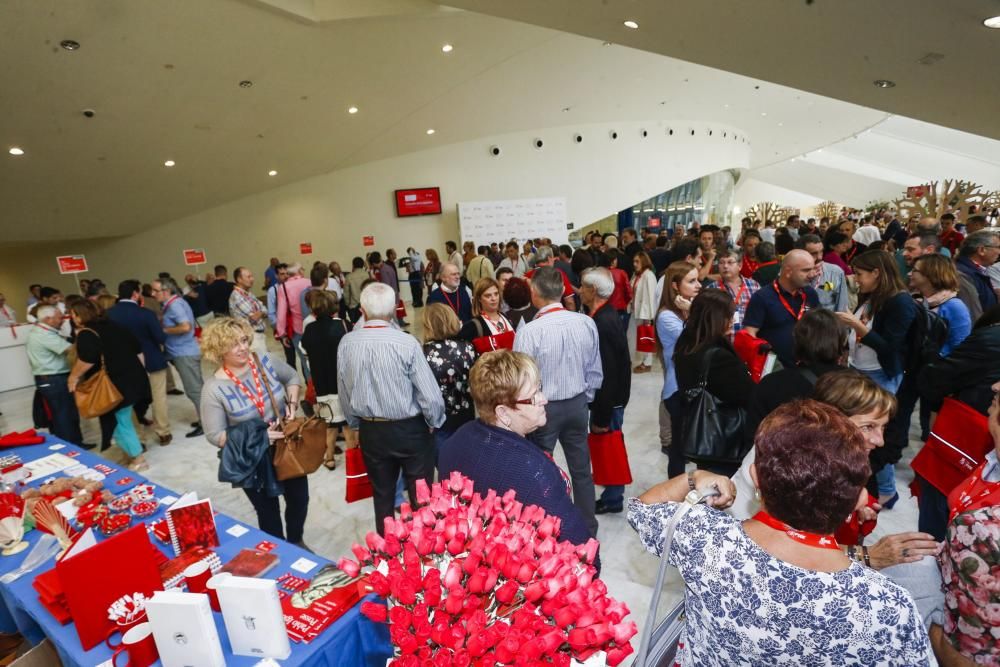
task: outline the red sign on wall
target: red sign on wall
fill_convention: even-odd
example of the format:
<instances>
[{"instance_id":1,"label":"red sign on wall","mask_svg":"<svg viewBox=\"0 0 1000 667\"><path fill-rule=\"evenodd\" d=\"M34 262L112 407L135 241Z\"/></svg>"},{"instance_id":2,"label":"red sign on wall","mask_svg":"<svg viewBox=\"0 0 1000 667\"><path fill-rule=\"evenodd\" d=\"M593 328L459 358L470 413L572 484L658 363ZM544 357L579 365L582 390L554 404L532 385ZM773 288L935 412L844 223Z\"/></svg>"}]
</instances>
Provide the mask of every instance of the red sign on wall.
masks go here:
<instances>
[{"instance_id":1,"label":"red sign on wall","mask_svg":"<svg viewBox=\"0 0 1000 667\"><path fill-rule=\"evenodd\" d=\"M206 263L206 252L202 249L185 249L183 252L184 260L185 264L190 266L193 265L200 265Z\"/></svg>"},{"instance_id":2,"label":"red sign on wall","mask_svg":"<svg viewBox=\"0 0 1000 667\"><path fill-rule=\"evenodd\" d=\"M922 185L918 186L907 187L907 198L914 199L918 199L922 197L926 194L928 189L926 185Z\"/></svg>"},{"instance_id":3,"label":"red sign on wall","mask_svg":"<svg viewBox=\"0 0 1000 667\"><path fill-rule=\"evenodd\" d=\"M84 255L72 255L70 256L57 256L57 263L59 268L60 274L74 274L88 271L88 265Z\"/></svg>"},{"instance_id":4,"label":"red sign on wall","mask_svg":"<svg viewBox=\"0 0 1000 667\"><path fill-rule=\"evenodd\" d=\"M659 218L652 217L648 219L648 226L651 228L657 228L661 226L661 219Z\"/></svg>"},{"instance_id":5,"label":"red sign on wall","mask_svg":"<svg viewBox=\"0 0 1000 667\"><path fill-rule=\"evenodd\" d=\"M312 243L308 242L303 242L299 244L300 250L300 254L305 255L309 255L313 253Z\"/></svg>"},{"instance_id":6,"label":"red sign on wall","mask_svg":"<svg viewBox=\"0 0 1000 667\"><path fill-rule=\"evenodd\" d=\"M363 236L363 245L366 247L370 247L375 245L375 240L374 236Z\"/></svg>"}]
</instances>

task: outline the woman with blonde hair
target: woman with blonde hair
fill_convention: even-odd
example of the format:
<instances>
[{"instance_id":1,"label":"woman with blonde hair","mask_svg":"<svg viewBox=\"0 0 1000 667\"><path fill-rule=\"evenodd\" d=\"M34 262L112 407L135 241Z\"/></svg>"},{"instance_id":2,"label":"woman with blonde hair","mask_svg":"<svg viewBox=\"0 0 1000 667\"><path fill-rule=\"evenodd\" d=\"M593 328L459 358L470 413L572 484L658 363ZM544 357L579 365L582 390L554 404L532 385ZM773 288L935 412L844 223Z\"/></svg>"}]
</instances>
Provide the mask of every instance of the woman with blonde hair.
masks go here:
<instances>
[{"instance_id":1,"label":"woman with blonde hair","mask_svg":"<svg viewBox=\"0 0 1000 667\"><path fill-rule=\"evenodd\" d=\"M671 441L668 464L668 475L672 477L682 473L686 462L682 451L681 432L682 417L681 402L673 359L676 343L682 332L693 300L701 290L701 284L698 278L698 267L686 261L678 261L669 265L664 274L664 285L656 318L656 330L657 346L661 353L664 370L664 382L661 399L671 420Z\"/></svg>"},{"instance_id":2,"label":"woman with blonde hair","mask_svg":"<svg viewBox=\"0 0 1000 667\"><path fill-rule=\"evenodd\" d=\"M442 393L445 405L445 423L435 431L435 443L438 451L445 440L451 436L459 427L476 417L469 388L469 374L476 359L476 351L471 343L458 337L461 324L454 310L443 304L433 303L424 308L422 319L424 338L423 350L427 361Z\"/></svg>"},{"instance_id":3,"label":"woman with blonde hair","mask_svg":"<svg viewBox=\"0 0 1000 667\"><path fill-rule=\"evenodd\" d=\"M266 431L266 437L271 443L284 437L280 421L294 417L300 391L300 379L296 370L283 361L266 353L259 357L251 351L254 332L246 321L229 317L216 317L204 330L199 341L204 359L219 365L217 371L205 381L201 396L201 417L206 439L221 449L226 447L231 435L245 439L247 429ZM274 482L273 466L268 477L257 474L243 489L256 511L260 530L304 548L303 533L309 503L308 476ZM262 460L255 465L272 466L269 448L265 448ZM285 497L284 528L278 497Z\"/></svg>"},{"instance_id":4,"label":"woman with blonde hair","mask_svg":"<svg viewBox=\"0 0 1000 667\"><path fill-rule=\"evenodd\" d=\"M657 305L655 301L656 285L656 278L652 262L648 254L643 251L638 251L633 258L634 274L631 281L631 287L632 299L628 306L628 311L631 315L630 320L631 327L637 341L638 335L638 326L650 324L656 317ZM652 353L636 352L634 356L635 366L633 370L637 373L645 373L651 371Z\"/></svg>"},{"instance_id":5,"label":"woman with blonde hair","mask_svg":"<svg viewBox=\"0 0 1000 667\"><path fill-rule=\"evenodd\" d=\"M499 283L493 278L485 277L478 280L474 287L472 303L473 318L464 324L458 334L458 338L470 341L475 341L489 337L495 344L503 342L498 337L502 336L512 347L514 328L510 321L500 312L501 296ZM476 345L478 351L489 350L488 346L484 343ZM504 341L502 346L509 347Z\"/></svg>"}]
</instances>

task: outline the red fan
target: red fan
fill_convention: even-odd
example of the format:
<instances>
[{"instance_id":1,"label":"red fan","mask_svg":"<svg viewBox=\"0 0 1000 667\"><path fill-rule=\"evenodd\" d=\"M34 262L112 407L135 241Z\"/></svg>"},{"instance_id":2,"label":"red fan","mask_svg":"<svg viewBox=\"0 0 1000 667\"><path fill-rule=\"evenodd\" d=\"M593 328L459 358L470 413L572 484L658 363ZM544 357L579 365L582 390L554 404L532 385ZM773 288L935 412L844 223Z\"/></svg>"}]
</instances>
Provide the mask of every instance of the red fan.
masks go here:
<instances>
[{"instance_id":1,"label":"red fan","mask_svg":"<svg viewBox=\"0 0 1000 667\"><path fill-rule=\"evenodd\" d=\"M38 529L44 532L52 534L56 538L64 550L71 545L77 533L58 509L48 500L42 499L37 502L31 510Z\"/></svg>"},{"instance_id":2,"label":"red fan","mask_svg":"<svg viewBox=\"0 0 1000 667\"><path fill-rule=\"evenodd\" d=\"M23 521L25 504L23 499L17 494L10 492L0 493L0 545L1 553L5 556L13 555L22 552L29 544L23 541L24 529Z\"/></svg>"}]
</instances>

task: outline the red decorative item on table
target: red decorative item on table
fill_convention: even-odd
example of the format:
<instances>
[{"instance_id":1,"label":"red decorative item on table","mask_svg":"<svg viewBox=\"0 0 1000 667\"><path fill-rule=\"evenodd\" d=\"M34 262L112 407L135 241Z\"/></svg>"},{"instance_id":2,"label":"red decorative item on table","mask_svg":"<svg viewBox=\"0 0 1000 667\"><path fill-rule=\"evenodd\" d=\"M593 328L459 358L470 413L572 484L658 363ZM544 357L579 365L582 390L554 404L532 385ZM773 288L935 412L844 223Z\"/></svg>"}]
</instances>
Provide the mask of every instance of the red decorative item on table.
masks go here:
<instances>
[{"instance_id":1,"label":"red decorative item on table","mask_svg":"<svg viewBox=\"0 0 1000 667\"><path fill-rule=\"evenodd\" d=\"M133 503L130 509L133 515L137 517L144 518L152 515L159 509L159 502L155 500L144 500Z\"/></svg>"},{"instance_id":2,"label":"red decorative item on table","mask_svg":"<svg viewBox=\"0 0 1000 667\"><path fill-rule=\"evenodd\" d=\"M349 503L372 497L373 491L360 447L345 449L345 473L346 479L345 500Z\"/></svg>"},{"instance_id":3,"label":"red decorative item on table","mask_svg":"<svg viewBox=\"0 0 1000 667\"><path fill-rule=\"evenodd\" d=\"M594 484L607 486L612 485L626 485L632 483L632 477L622 430L617 430L604 433L589 433L588 438L588 443L592 464Z\"/></svg>"},{"instance_id":4,"label":"red decorative item on table","mask_svg":"<svg viewBox=\"0 0 1000 667\"><path fill-rule=\"evenodd\" d=\"M473 481L457 473L429 488L423 480L417 482L417 508L404 502L399 519L385 519L385 538L371 531L364 546L356 544L351 548L360 563L343 558L338 565L348 576L356 576L363 567L379 568L369 574L369 585L390 604L363 603L361 612L373 621L387 622L397 658L389 664L548 664L569 665L572 659L583 661L603 650L608 665L616 666L632 653L630 641L637 631L635 623L627 620L628 606L608 597L606 585L598 578L593 563L599 543L592 539L582 546L558 541L560 521L537 506L523 506L511 490L501 497L491 489L485 498L473 492Z\"/></svg>"},{"instance_id":5,"label":"red decorative item on table","mask_svg":"<svg viewBox=\"0 0 1000 667\"><path fill-rule=\"evenodd\" d=\"M637 325L636 332L636 351L642 353L651 353L656 351L656 336L654 324L644 324L642 325Z\"/></svg>"},{"instance_id":6,"label":"red decorative item on table","mask_svg":"<svg viewBox=\"0 0 1000 667\"><path fill-rule=\"evenodd\" d=\"M106 536L110 536L121 532L128 528L131 524L133 518L128 514L121 513L117 514L110 514L101 519L98 525L101 533Z\"/></svg>"},{"instance_id":7,"label":"red decorative item on table","mask_svg":"<svg viewBox=\"0 0 1000 667\"><path fill-rule=\"evenodd\" d=\"M33 428L22 432L11 432L0 437L0 448L15 447L40 444L45 443L45 436L39 435Z\"/></svg>"}]
</instances>

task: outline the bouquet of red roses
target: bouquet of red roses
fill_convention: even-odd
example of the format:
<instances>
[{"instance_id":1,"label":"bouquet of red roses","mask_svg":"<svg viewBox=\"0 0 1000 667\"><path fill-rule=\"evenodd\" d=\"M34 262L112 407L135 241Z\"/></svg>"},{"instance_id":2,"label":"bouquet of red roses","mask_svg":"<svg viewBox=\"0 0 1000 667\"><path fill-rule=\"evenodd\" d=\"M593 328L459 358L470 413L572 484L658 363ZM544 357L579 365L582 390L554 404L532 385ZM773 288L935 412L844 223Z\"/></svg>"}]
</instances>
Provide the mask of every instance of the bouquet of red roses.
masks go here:
<instances>
[{"instance_id":1,"label":"bouquet of red roses","mask_svg":"<svg viewBox=\"0 0 1000 667\"><path fill-rule=\"evenodd\" d=\"M385 518L385 538L372 531L366 537L366 546L356 544L351 548L359 562L342 558L338 566L352 577L364 568L373 568L369 576L374 591L389 604L364 603L361 610L371 621L388 622L397 657L390 663L401 667L489 665L570 665L572 659L583 661L603 650L608 665L618 665L633 651L629 640L638 632L634 622L624 620L629 611L626 605L608 597L606 585L597 578L593 563L599 543L592 539L582 546L558 541L560 521L535 505L523 506L511 490L501 497L490 489L485 498L473 492L473 481L458 473L430 487L423 480L417 481L417 507L402 506L400 519Z\"/></svg>"}]
</instances>

